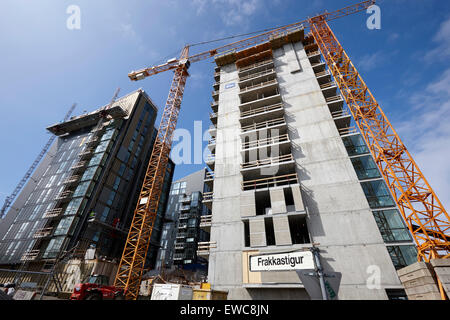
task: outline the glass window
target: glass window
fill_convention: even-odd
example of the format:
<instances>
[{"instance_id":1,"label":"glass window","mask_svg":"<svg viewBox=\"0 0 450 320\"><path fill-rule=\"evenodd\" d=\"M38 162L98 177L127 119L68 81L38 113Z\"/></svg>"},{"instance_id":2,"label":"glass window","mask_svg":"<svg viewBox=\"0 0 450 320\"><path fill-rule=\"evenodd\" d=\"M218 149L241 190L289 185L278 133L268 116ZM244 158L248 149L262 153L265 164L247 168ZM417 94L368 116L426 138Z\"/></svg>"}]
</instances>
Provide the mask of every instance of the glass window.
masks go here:
<instances>
[{"instance_id":1,"label":"glass window","mask_svg":"<svg viewBox=\"0 0 450 320\"><path fill-rule=\"evenodd\" d=\"M121 177L123 175L126 168L126 165L122 163L120 166L118 173Z\"/></svg>"},{"instance_id":2,"label":"glass window","mask_svg":"<svg viewBox=\"0 0 450 320\"><path fill-rule=\"evenodd\" d=\"M373 181L361 182L361 185L371 208L380 208L384 207L395 206L395 204L383 180L375 180Z\"/></svg>"},{"instance_id":3,"label":"glass window","mask_svg":"<svg viewBox=\"0 0 450 320\"><path fill-rule=\"evenodd\" d=\"M405 225L401 216L398 210L386 210L374 211L373 213L381 234L385 242L406 241L410 241L412 240L409 232Z\"/></svg>"},{"instance_id":4,"label":"glass window","mask_svg":"<svg viewBox=\"0 0 450 320\"><path fill-rule=\"evenodd\" d=\"M96 166L92 167L88 167L84 173L81 179L81 181L94 180L96 180L97 179L100 172L97 172L98 167Z\"/></svg>"},{"instance_id":5,"label":"glass window","mask_svg":"<svg viewBox=\"0 0 450 320\"><path fill-rule=\"evenodd\" d=\"M70 217L65 217L61 219L54 233L54 235L63 235L67 234L70 227L73 221L75 216L68 216Z\"/></svg>"},{"instance_id":6,"label":"glass window","mask_svg":"<svg viewBox=\"0 0 450 320\"><path fill-rule=\"evenodd\" d=\"M119 187L121 181L120 177L116 177L115 182L114 180L114 184L112 188L117 191Z\"/></svg>"},{"instance_id":7,"label":"glass window","mask_svg":"<svg viewBox=\"0 0 450 320\"><path fill-rule=\"evenodd\" d=\"M417 250L415 246L413 245L403 245L399 246L388 246L387 248L395 268L398 270L416 262L417 262Z\"/></svg>"},{"instance_id":8,"label":"glass window","mask_svg":"<svg viewBox=\"0 0 450 320\"><path fill-rule=\"evenodd\" d=\"M107 204L111 206L114 200L116 193L117 192L114 191L110 192L107 202Z\"/></svg>"},{"instance_id":9,"label":"glass window","mask_svg":"<svg viewBox=\"0 0 450 320\"><path fill-rule=\"evenodd\" d=\"M75 198L71 200L65 210L64 215L72 215L77 213L82 203L83 198Z\"/></svg>"},{"instance_id":10,"label":"glass window","mask_svg":"<svg viewBox=\"0 0 450 320\"><path fill-rule=\"evenodd\" d=\"M110 208L109 207L105 207L100 218L101 221L105 222L107 219L108 215L110 211Z\"/></svg>"},{"instance_id":11,"label":"glass window","mask_svg":"<svg viewBox=\"0 0 450 320\"><path fill-rule=\"evenodd\" d=\"M84 196L87 192L89 185L90 185L90 181L84 181L86 182L81 182L77 187L73 195L73 197L75 197Z\"/></svg>"},{"instance_id":12,"label":"glass window","mask_svg":"<svg viewBox=\"0 0 450 320\"><path fill-rule=\"evenodd\" d=\"M381 177L381 176L377 167L371 155L368 155L364 156L353 158L351 160L358 177L360 180L372 178L377 178Z\"/></svg>"},{"instance_id":13,"label":"glass window","mask_svg":"<svg viewBox=\"0 0 450 320\"><path fill-rule=\"evenodd\" d=\"M344 137L342 138L347 151L349 156L351 156L369 153L369 150L360 134L356 135L355 135Z\"/></svg>"}]
</instances>

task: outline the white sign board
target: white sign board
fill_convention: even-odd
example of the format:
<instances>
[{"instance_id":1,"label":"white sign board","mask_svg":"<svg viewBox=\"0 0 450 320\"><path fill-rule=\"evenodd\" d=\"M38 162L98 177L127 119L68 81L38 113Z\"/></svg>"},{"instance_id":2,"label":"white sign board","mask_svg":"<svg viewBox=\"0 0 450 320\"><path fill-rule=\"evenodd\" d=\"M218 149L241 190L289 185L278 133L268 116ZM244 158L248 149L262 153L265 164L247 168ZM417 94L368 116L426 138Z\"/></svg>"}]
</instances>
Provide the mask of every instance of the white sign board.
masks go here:
<instances>
[{"instance_id":1,"label":"white sign board","mask_svg":"<svg viewBox=\"0 0 450 320\"><path fill-rule=\"evenodd\" d=\"M314 269L315 267L312 252L308 251L298 251L294 252L271 254L266 254L256 255L250 256L250 271L254 272L267 271L288 271L310 269Z\"/></svg>"}]
</instances>

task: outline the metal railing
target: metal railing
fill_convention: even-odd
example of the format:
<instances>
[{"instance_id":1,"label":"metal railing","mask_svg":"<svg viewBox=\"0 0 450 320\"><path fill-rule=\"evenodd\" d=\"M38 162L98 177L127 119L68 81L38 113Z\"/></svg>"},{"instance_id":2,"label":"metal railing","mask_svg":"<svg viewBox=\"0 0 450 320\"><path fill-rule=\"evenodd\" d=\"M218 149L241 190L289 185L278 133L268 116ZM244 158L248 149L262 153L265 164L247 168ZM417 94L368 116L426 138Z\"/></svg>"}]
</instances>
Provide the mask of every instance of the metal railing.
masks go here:
<instances>
[{"instance_id":1,"label":"metal railing","mask_svg":"<svg viewBox=\"0 0 450 320\"><path fill-rule=\"evenodd\" d=\"M210 241L206 242L198 242L197 253L197 255L204 256L208 256L210 253L210 249L215 248L217 248L217 242L215 241Z\"/></svg>"},{"instance_id":2,"label":"metal railing","mask_svg":"<svg viewBox=\"0 0 450 320\"><path fill-rule=\"evenodd\" d=\"M357 133L357 131L355 127L353 126L349 127L341 128L340 129L338 128L339 133L341 136L344 135L350 134Z\"/></svg>"},{"instance_id":3,"label":"metal railing","mask_svg":"<svg viewBox=\"0 0 450 320\"><path fill-rule=\"evenodd\" d=\"M23 261L30 261L34 260L39 256L40 252L40 250L38 249L34 250L29 250L25 252L24 253L22 256L20 260Z\"/></svg>"},{"instance_id":4,"label":"metal railing","mask_svg":"<svg viewBox=\"0 0 450 320\"><path fill-rule=\"evenodd\" d=\"M213 199L213 192L206 192L204 193L203 194L203 202L210 201L214 200Z\"/></svg>"},{"instance_id":5,"label":"metal railing","mask_svg":"<svg viewBox=\"0 0 450 320\"><path fill-rule=\"evenodd\" d=\"M298 182L298 178L296 173L292 173L292 174L283 175L279 176L275 176L267 178L257 179L253 180L245 181L242 182L242 189L244 190L248 190L262 188L268 188L277 186L281 185L292 184L297 184Z\"/></svg>"},{"instance_id":6,"label":"metal railing","mask_svg":"<svg viewBox=\"0 0 450 320\"><path fill-rule=\"evenodd\" d=\"M58 195L56 199L59 200L65 199L71 197L73 193L73 191L64 191L62 192Z\"/></svg>"},{"instance_id":7,"label":"metal railing","mask_svg":"<svg viewBox=\"0 0 450 320\"><path fill-rule=\"evenodd\" d=\"M82 168L86 166L87 164L87 162L85 161L80 161L78 162L69 169L74 170Z\"/></svg>"},{"instance_id":8,"label":"metal railing","mask_svg":"<svg viewBox=\"0 0 450 320\"><path fill-rule=\"evenodd\" d=\"M315 75L317 78L320 77L328 75L330 75L329 71L326 70L321 72L315 74Z\"/></svg>"},{"instance_id":9,"label":"metal railing","mask_svg":"<svg viewBox=\"0 0 450 320\"><path fill-rule=\"evenodd\" d=\"M326 89L337 85L335 83L334 81L330 81L330 82L320 85L320 88L323 89L321 90Z\"/></svg>"},{"instance_id":10,"label":"metal railing","mask_svg":"<svg viewBox=\"0 0 450 320\"><path fill-rule=\"evenodd\" d=\"M326 98L326 102L329 103L337 101L343 100L341 95L338 95L334 96Z\"/></svg>"},{"instance_id":11,"label":"metal railing","mask_svg":"<svg viewBox=\"0 0 450 320\"><path fill-rule=\"evenodd\" d=\"M316 55L320 54L321 53L317 50L315 51L313 51L309 53L307 53L307 57L309 58Z\"/></svg>"},{"instance_id":12,"label":"metal railing","mask_svg":"<svg viewBox=\"0 0 450 320\"><path fill-rule=\"evenodd\" d=\"M33 234L33 238L41 238L45 237L50 236L53 230L53 227L46 227L48 228L43 228L36 230L37 231Z\"/></svg>"},{"instance_id":13,"label":"metal railing","mask_svg":"<svg viewBox=\"0 0 450 320\"><path fill-rule=\"evenodd\" d=\"M62 212L63 209L61 208L56 208L54 209L48 210L44 213L43 218L51 218L59 216Z\"/></svg>"},{"instance_id":14,"label":"metal railing","mask_svg":"<svg viewBox=\"0 0 450 320\"><path fill-rule=\"evenodd\" d=\"M212 215L204 215L206 216L201 216L200 219L200 227L204 227L211 226L212 222Z\"/></svg>"},{"instance_id":15,"label":"metal railing","mask_svg":"<svg viewBox=\"0 0 450 320\"><path fill-rule=\"evenodd\" d=\"M214 178L214 171L207 171L205 172L205 176L204 180L213 180Z\"/></svg>"},{"instance_id":16,"label":"metal railing","mask_svg":"<svg viewBox=\"0 0 450 320\"><path fill-rule=\"evenodd\" d=\"M289 140L288 134L284 134L279 136L271 137L267 138L253 141L245 142L242 145L242 150L245 150L256 147L260 147L278 143L286 142L290 141Z\"/></svg>"},{"instance_id":17,"label":"metal railing","mask_svg":"<svg viewBox=\"0 0 450 320\"><path fill-rule=\"evenodd\" d=\"M278 119L268 120L263 122L257 123L253 123L253 124L242 127L241 130L243 132L251 131L252 130L256 130L264 128L269 128L278 125L282 124L286 124L285 119L283 118L276 118Z\"/></svg>"},{"instance_id":18,"label":"metal railing","mask_svg":"<svg viewBox=\"0 0 450 320\"><path fill-rule=\"evenodd\" d=\"M244 93L248 91L253 89L263 87L272 84L276 84L278 83L277 79L274 79L270 80L253 85L248 86L240 89L240 93Z\"/></svg>"},{"instance_id":19,"label":"metal railing","mask_svg":"<svg viewBox=\"0 0 450 320\"><path fill-rule=\"evenodd\" d=\"M262 113L274 110L282 110L283 108L283 103L278 103L266 106L265 106L250 110L242 112L241 113L241 117L245 117Z\"/></svg>"},{"instance_id":20,"label":"metal railing","mask_svg":"<svg viewBox=\"0 0 450 320\"><path fill-rule=\"evenodd\" d=\"M262 76L267 75L268 75L275 72L275 69L273 68L267 68L267 69L262 71L245 76L239 78L240 83L241 82L245 81Z\"/></svg>"},{"instance_id":21,"label":"metal railing","mask_svg":"<svg viewBox=\"0 0 450 320\"><path fill-rule=\"evenodd\" d=\"M347 116L349 116L349 114L347 110L342 110L342 109L337 111L331 112L332 117L335 118Z\"/></svg>"},{"instance_id":22,"label":"metal railing","mask_svg":"<svg viewBox=\"0 0 450 320\"><path fill-rule=\"evenodd\" d=\"M262 166L266 165L281 164L285 162L293 161L293 157L292 154L289 154L285 155L263 159L248 162L244 163L241 164L241 168L244 169L253 168Z\"/></svg>"},{"instance_id":23,"label":"metal railing","mask_svg":"<svg viewBox=\"0 0 450 320\"><path fill-rule=\"evenodd\" d=\"M273 62L273 60L271 57L270 59L262 60L264 61L258 62L253 64L239 69L239 73L253 69L263 65L268 64Z\"/></svg>"}]
</instances>

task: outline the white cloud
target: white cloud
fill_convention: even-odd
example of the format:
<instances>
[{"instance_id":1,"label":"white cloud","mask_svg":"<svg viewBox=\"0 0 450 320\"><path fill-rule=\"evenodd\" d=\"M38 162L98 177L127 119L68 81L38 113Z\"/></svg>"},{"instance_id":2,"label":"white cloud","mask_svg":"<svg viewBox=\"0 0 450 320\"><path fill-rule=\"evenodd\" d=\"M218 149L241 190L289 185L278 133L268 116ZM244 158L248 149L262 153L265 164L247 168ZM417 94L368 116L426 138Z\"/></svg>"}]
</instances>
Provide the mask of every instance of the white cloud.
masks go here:
<instances>
[{"instance_id":1,"label":"white cloud","mask_svg":"<svg viewBox=\"0 0 450 320\"><path fill-rule=\"evenodd\" d=\"M411 107L403 120L394 126L426 178L446 209L450 208L450 160L450 118L450 68L448 68L438 79L428 84L423 92L417 93L410 98L409 102Z\"/></svg>"},{"instance_id":2,"label":"white cloud","mask_svg":"<svg viewBox=\"0 0 450 320\"><path fill-rule=\"evenodd\" d=\"M387 61L394 55L398 53L398 50L390 52L389 52L381 50L372 53L363 55L356 64L357 68L363 71L369 71L383 64Z\"/></svg>"},{"instance_id":3,"label":"white cloud","mask_svg":"<svg viewBox=\"0 0 450 320\"><path fill-rule=\"evenodd\" d=\"M246 24L246 20L254 14L262 5L262 0L195 0L191 3L196 7L197 16L205 13L208 6L210 11L218 12L224 24L228 26L234 26L242 24Z\"/></svg>"},{"instance_id":4,"label":"white cloud","mask_svg":"<svg viewBox=\"0 0 450 320\"><path fill-rule=\"evenodd\" d=\"M438 31L433 38L433 42L437 44L436 48L427 52L424 56L425 61L429 62L433 62L437 59L442 60L450 58L450 16L448 19L441 23L440 27Z\"/></svg>"}]
</instances>

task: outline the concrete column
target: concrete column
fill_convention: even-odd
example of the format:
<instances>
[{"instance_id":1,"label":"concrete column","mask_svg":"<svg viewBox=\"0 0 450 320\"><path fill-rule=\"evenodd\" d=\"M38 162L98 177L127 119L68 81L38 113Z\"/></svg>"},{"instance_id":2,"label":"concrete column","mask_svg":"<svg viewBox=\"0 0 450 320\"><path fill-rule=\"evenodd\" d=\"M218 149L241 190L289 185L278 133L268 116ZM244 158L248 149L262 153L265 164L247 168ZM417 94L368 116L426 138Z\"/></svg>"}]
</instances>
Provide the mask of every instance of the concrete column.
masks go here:
<instances>
[{"instance_id":1,"label":"concrete column","mask_svg":"<svg viewBox=\"0 0 450 320\"><path fill-rule=\"evenodd\" d=\"M297 211L305 211L304 205L301 193L300 186L291 186L292 193L294 201L295 209Z\"/></svg>"},{"instance_id":2,"label":"concrete column","mask_svg":"<svg viewBox=\"0 0 450 320\"><path fill-rule=\"evenodd\" d=\"M279 189L271 189L270 192L270 196L271 204L272 214L286 213L287 211L283 188Z\"/></svg>"},{"instance_id":3,"label":"concrete column","mask_svg":"<svg viewBox=\"0 0 450 320\"><path fill-rule=\"evenodd\" d=\"M240 196L240 209L241 217L257 216L256 215L255 192L253 191L245 191L247 192L243 192Z\"/></svg>"},{"instance_id":4,"label":"concrete column","mask_svg":"<svg viewBox=\"0 0 450 320\"><path fill-rule=\"evenodd\" d=\"M265 227L264 218L260 219L249 220L250 238L250 247L266 246L266 240Z\"/></svg>"},{"instance_id":5,"label":"concrete column","mask_svg":"<svg viewBox=\"0 0 450 320\"><path fill-rule=\"evenodd\" d=\"M292 241L291 238L289 225L288 218L287 216L274 216L273 219L274 230L275 236L275 241L276 245L292 245Z\"/></svg>"}]
</instances>

